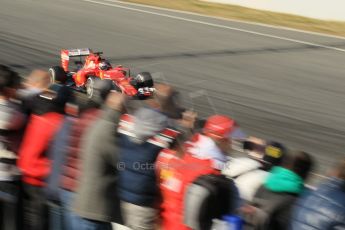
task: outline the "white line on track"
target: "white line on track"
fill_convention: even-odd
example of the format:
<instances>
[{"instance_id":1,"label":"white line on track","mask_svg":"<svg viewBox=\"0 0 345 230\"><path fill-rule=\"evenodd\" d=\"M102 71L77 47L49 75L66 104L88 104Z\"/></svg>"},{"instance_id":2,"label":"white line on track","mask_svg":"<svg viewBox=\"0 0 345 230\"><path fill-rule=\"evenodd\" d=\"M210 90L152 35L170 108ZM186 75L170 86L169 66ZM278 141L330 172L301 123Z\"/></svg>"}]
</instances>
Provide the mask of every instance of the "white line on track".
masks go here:
<instances>
[{"instance_id":1,"label":"white line on track","mask_svg":"<svg viewBox=\"0 0 345 230\"><path fill-rule=\"evenodd\" d=\"M242 24L254 25L262 27L272 28L274 29L291 31L308 34L338 39L345 40L345 37L317 32L310 31L281 26L276 25L264 24L266 23L253 22L237 19L223 18L225 17L207 15L193 12L167 8L136 3L129 2L121 0L102 0L105 1L112 2L122 4L135 6L164 11L179 13L184 14L197 16L206 18L222 20L231 22L244 23Z\"/></svg>"},{"instance_id":2,"label":"white line on track","mask_svg":"<svg viewBox=\"0 0 345 230\"><path fill-rule=\"evenodd\" d=\"M287 41L300 44L312 46L327 49L341 52L345 52L345 49L338 48L333 46L329 46L311 42L300 40L284 37L254 31L228 26L197 20L182 17L170 15L168 14L155 12L136 8L120 5L119 5L112 1L108 2L103 2L92 0L80 0L82 1L102 5L118 8L134 11L164 17L170 18L178 20L183 21L210 26L229 30L237 31L249 34L276 39Z\"/></svg>"}]
</instances>

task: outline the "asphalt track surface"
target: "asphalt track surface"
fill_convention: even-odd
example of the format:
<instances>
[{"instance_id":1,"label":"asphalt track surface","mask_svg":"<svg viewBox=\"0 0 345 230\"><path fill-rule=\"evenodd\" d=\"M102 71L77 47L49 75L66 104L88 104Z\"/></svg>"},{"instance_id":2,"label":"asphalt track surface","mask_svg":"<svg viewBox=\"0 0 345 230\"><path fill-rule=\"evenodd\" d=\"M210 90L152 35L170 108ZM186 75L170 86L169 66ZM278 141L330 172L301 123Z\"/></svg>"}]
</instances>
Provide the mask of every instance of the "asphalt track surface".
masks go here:
<instances>
[{"instance_id":1,"label":"asphalt track surface","mask_svg":"<svg viewBox=\"0 0 345 230\"><path fill-rule=\"evenodd\" d=\"M0 15L0 63L11 65L22 74L26 74L33 68L46 68L59 63L59 49L64 48L77 48L88 47L104 52L104 56L112 62L129 66L136 72L143 71L151 71L157 80L172 84L181 91L181 97L186 107L195 109L203 117L217 112L227 114L236 119L248 134L267 139L280 141L292 148L304 150L314 155L317 159L316 172L322 174L333 165L345 156L345 96L345 39L220 19L104 0L1 0Z\"/></svg>"}]
</instances>

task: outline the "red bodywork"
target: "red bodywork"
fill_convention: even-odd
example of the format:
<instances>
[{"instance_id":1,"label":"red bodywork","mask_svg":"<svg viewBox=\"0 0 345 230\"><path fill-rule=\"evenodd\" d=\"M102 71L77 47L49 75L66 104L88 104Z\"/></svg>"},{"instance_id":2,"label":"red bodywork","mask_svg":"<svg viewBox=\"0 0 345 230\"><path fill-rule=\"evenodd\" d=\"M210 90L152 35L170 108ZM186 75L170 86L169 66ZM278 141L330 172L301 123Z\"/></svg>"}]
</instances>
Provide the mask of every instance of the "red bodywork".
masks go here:
<instances>
[{"instance_id":1,"label":"red bodywork","mask_svg":"<svg viewBox=\"0 0 345 230\"><path fill-rule=\"evenodd\" d=\"M121 91L127 95L131 96L135 96L138 92L136 88L130 83L131 77L126 75L129 73L129 69L121 66L112 67L107 70L103 70L99 69L99 64L103 59L101 58L99 53L94 53L88 49L77 49L75 50L61 50L61 65L65 72L69 72L69 63L70 57L82 56L86 56L85 61L82 67L76 73L70 72L72 73L72 77L77 87L81 87L85 85L89 76L93 76L102 79L108 79L112 80Z\"/></svg>"}]
</instances>

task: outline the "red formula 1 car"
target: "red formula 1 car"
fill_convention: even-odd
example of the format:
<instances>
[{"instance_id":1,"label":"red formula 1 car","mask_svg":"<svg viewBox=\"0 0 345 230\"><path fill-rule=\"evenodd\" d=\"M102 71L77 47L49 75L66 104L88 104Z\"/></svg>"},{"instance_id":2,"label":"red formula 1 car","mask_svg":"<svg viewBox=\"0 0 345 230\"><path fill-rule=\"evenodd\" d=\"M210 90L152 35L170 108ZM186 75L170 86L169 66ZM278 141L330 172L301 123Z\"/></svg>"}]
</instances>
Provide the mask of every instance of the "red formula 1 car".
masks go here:
<instances>
[{"instance_id":1,"label":"red formula 1 car","mask_svg":"<svg viewBox=\"0 0 345 230\"><path fill-rule=\"evenodd\" d=\"M118 91L130 96L142 99L151 96L154 90L152 77L150 73L146 72L139 73L136 77L131 77L129 68L125 68L121 65L114 67L106 60L101 57L102 52L92 52L92 50L88 48L84 48L82 49L77 49L61 50L61 66L55 66L50 68L49 71L51 75L51 81L70 86L80 91L86 92L89 97L92 97L95 81L100 79L108 81L112 86L114 90ZM79 56L79 60L75 61L76 67L73 71L69 69L69 63L71 58ZM82 57L86 57L83 62Z\"/></svg>"}]
</instances>

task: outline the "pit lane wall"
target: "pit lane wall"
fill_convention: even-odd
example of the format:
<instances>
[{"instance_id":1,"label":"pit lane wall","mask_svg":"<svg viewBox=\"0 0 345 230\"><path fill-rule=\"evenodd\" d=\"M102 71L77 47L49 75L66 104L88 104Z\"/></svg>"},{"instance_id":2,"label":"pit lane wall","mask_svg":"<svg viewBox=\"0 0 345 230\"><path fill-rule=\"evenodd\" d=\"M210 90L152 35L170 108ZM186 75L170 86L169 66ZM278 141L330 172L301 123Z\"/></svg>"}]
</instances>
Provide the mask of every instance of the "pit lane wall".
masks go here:
<instances>
[{"instance_id":1,"label":"pit lane wall","mask_svg":"<svg viewBox=\"0 0 345 230\"><path fill-rule=\"evenodd\" d=\"M238 5L251 8L276 12L292 14L324 20L328 20L345 21L345 0L200 0L203 1L214 2L228 4Z\"/></svg>"}]
</instances>

